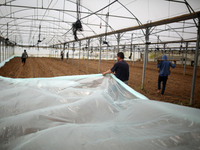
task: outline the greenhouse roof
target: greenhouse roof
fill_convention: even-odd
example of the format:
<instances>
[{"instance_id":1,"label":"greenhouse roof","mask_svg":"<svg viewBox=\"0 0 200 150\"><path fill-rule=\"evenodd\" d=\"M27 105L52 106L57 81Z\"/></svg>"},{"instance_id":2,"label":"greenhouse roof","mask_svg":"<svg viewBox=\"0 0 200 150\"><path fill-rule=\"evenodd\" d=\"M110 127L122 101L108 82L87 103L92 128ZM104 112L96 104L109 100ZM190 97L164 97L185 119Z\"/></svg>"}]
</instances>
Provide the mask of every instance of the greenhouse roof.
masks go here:
<instances>
[{"instance_id":1,"label":"greenhouse roof","mask_svg":"<svg viewBox=\"0 0 200 150\"><path fill-rule=\"evenodd\" d=\"M72 26L77 20L81 21L83 31L77 31L77 39L85 39L88 37L103 35L110 45L115 45L117 36L116 34L107 37L105 33L111 33L116 31L139 26L146 24L168 19L183 15L188 15L192 13L199 12L200 9L198 0L188 0L188 2L184 0L156 0L152 1L148 0L103 0L99 1L95 0L41 0L43 1L35 0L1 0L0 3L0 32L1 30L0 36L6 38L15 43L22 45L38 45L49 46L68 42L74 40L74 34ZM197 19L195 24L193 19L174 22L170 24L165 24L153 27L151 31L150 41L153 42L196 40L197 34L197 27L196 29ZM144 43L145 39L145 32L143 29L122 32L120 43L123 44L131 44L131 35L133 38L133 43Z\"/></svg>"}]
</instances>

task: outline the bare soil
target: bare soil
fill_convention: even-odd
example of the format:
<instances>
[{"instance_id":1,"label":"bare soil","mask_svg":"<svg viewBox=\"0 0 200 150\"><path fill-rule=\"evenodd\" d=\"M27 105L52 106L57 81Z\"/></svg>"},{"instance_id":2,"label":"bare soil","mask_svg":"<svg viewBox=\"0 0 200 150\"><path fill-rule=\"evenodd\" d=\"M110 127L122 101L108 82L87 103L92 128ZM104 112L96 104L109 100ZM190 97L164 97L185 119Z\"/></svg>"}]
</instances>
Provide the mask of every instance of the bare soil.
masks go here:
<instances>
[{"instance_id":1,"label":"bare soil","mask_svg":"<svg viewBox=\"0 0 200 150\"><path fill-rule=\"evenodd\" d=\"M184 75L184 69L182 65L177 65L175 69L171 69L171 74L168 79L166 89L164 97L157 93L158 70L155 62L149 62L147 65L145 80L145 86L143 90L141 90L142 75L143 67L143 62L135 62L133 66L133 62L128 62L130 67L130 75L129 86L141 93L150 99L153 100L168 102L177 104L182 105L189 106L190 96L192 83L193 67L189 66L186 67L186 75ZM71 75L94 74L98 73L99 60L89 60L89 66L87 71L86 65L87 67L87 60L80 60L80 67L78 67L78 60L74 60L70 59L67 61L66 59L62 61L61 59L57 58L37 58L31 57L27 59L25 66L22 66L20 57L16 57L4 65L0 70L0 76L15 78L34 78L45 77L66 76ZM194 105L190 107L200 108L200 69L198 66L197 74L195 92L194 101ZM116 61L109 61L103 60L105 61L101 61L101 73L111 68Z\"/></svg>"}]
</instances>

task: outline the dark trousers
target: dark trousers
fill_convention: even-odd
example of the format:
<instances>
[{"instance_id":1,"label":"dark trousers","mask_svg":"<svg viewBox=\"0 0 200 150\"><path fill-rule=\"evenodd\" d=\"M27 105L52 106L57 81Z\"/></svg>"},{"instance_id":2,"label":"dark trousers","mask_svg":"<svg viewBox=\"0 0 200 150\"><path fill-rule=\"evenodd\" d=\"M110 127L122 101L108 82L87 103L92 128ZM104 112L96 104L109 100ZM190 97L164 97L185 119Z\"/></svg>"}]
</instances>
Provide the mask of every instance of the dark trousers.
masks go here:
<instances>
[{"instance_id":1,"label":"dark trousers","mask_svg":"<svg viewBox=\"0 0 200 150\"><path fill-rule=\"evenodd\" d=\"M159 76L158 79L158 90L160 90L161 88L161 81L162 83L163 84L161 94L163 95L165 91L167 81L168 77L169 76Z\"/></svg>"},{"instance_id":2,"label":"dark trousers","mask_svg":"<svg viewBox=\"0 0 200 150\"><path fill-rule=\"evenodd\" d=\"M26 58L22 58L22 63L26 64L24 63L26 63Z\"/></svg>"}]
</instances>

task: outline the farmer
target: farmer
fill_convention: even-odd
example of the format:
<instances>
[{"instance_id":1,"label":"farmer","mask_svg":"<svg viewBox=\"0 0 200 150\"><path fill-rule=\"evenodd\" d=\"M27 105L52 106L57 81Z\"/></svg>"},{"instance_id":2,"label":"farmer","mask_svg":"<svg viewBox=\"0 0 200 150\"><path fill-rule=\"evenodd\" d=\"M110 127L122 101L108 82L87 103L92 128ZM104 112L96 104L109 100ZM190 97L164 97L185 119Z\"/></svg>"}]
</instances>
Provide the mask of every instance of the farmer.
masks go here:
<instances>
[{"instance_id":1,"label":"farmer","mask_svg":"<svg viewBox=\"0 0 200 150\"><path fill-rule=\"evenodd\" d=\"M67 52L66 55L67 61L69 57L69 52Z\"/></svg>"},{"instance_id":2,"label":"farmer","mask_svg":"<svg viewBox=\"0 0 200 150\"><path fill-rule=\"evenodd\" d=\"M63 60L64 56L64 52L62 50L61 52L61 60Z\"/></svg>"},{"instance_id":3,"label":"farmer","mask_svg":"<svg viewBox=\"0 0 200 150\"><path fill-rule=\"evenodd\" d=\"M120 52L117 54L117 58L118 62L116 62L112 68L103 73L103 75L105 75L111 73L115 73L115 76L122 81L127 84L128 84L129 76L129 66L127 62L125 61L124 60L124 53L122 52Z\"/></svg>"},{"instance_id":4,"label":"farmer","mask_svg":"<svg viewBox=\"0 0 200 150\"><path fill-rule=\"evenodd\" d=\"M21 56L22 62L23 67L24 66L26 62L26 58L28 58L28 55L25 49L23 53L22 54L22 58Z\"/></svg>"},{"instance_id":5,"label":"farmer","mask_svg":"<svg viewBox=\"0 0 200 150\"><path fill-rule=\"evenodd\" d=\"M169 74L170 76L170 67L175 68L176 66L176 60L174 60L174 64L172 64L169 60L168 62L167 57L168 56L164 55L162 56L162 60L158 60L157 67L158 69L159 67L159 71L158 84L158 93L160 93L160 91L163 96L164 94L166 85L168 77ZM162 88L162 92L161 90L161 81L163 85Z\"/></svg>"}]
</instances>

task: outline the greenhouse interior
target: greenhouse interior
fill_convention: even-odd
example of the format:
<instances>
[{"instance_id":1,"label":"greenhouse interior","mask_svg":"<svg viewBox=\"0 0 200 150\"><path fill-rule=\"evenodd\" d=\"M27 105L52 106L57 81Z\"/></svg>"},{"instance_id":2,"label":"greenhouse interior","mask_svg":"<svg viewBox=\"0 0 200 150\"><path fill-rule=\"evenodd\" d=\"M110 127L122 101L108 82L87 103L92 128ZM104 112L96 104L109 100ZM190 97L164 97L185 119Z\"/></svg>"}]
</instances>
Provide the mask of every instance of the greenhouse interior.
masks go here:
<instances>
[{"instance_id":1,"label":"greenhouse interior","mask_svg":"<svg viewBox=\"0 0 200 150\"><path fill-rule=\"evenodd\" d=\"M22 150L37 149L46 150L55 149L64 150L68 149L85 150L145 150L149 149L156 150L195 150L200 149L200 62L199 54L200 34L200 0L84 0L0 0L0 150ZM123 80L118 76L119 72L125 74L124 68L119 69L122 63L128 65L128 80ZM163 69L169 73L161 77L161 67L165 64L169 66Z\"/></svg>"}]
</instances>

